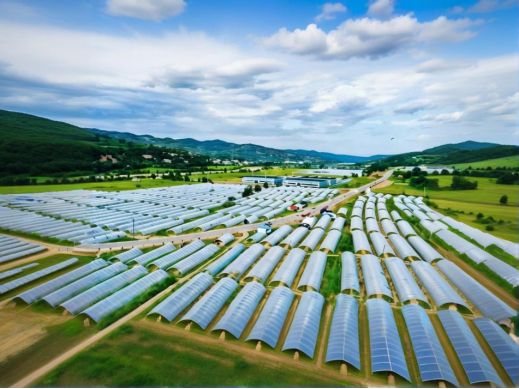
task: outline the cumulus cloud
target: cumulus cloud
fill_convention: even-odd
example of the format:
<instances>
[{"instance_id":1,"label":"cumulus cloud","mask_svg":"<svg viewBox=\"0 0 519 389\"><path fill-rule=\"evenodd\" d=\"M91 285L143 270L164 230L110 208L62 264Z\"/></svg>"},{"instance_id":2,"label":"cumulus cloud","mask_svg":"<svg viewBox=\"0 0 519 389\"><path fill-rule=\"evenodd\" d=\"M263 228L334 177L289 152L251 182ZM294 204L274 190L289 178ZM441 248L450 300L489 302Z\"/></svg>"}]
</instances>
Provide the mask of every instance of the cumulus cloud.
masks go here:
<instances>
[{"instance_id":1,"label":"cumulus cloud","mask_svg":"<svg viewBox=\"0 0 519 389\"><path fill-rule=\"evenodd\" d=\"M347 9L343 4L339 3L325 3L322 7L322 12L314 19L317 21L328 20L332 20L336 18L336 14L338 13L342 13L347 12Z\"/></svg>"},{"instance_id":2,"label":"cumulus cloud","mask_svg":"<svg viewBox=\"0 0 519 389\"><path fill-rule=\"evenodd\" d=\"M308 25L305 30L297 29L292 32L283 27L275 34L262 40L266 47L279 49L294 54L311 56L316 59L327 60L335 59L346 60L356 57L374 59L389 55L406 48L413 48L425 44L442 42L457 43L474 37L477 33L470 28L484 23L480 20L473 21L467 18L457 19L449 19L443 16L429 22L420 22L411 14L407 14L384 21L370 18L352 19L347 20L335 29L327 33L313 24Z\"/></svg>"},{"instance_id":3,"label":"cumulus cloud","mask_svg":"<svg viewBox=\"0 0 519 389\"><path fill-rule=\"evenodd\" d=\"M504 10L512 8L517 7L517 0L480 0L474 4L466 9L460 6L457 6L451 9L451 13L458 14L464 13L475 14L482 14L487 13Z\"/></svg>"},{"instance_id":4,"label":"cumulus cloud","mask_svg":"<svg viewBox=\"0 0 519 389\"><path fill-rule=\"evenodd\" d=\"M112 15L124 16L148 20L158 21L169 18L183 12L185 8L186 4L183 0L107 0L106 12Z\"/></svg>"},{"instance_id":5,"label":"cumulus cloud","mask_svg":"<svg viewBox=\"0 0 519 389\"><path fill-rule=\"evenodd\" d=\"M393 13L394 9L394 0L371 0L369 6L367 13L370 16L377 18L386 19L390 17Z\"/></svg>"}]
</instances>

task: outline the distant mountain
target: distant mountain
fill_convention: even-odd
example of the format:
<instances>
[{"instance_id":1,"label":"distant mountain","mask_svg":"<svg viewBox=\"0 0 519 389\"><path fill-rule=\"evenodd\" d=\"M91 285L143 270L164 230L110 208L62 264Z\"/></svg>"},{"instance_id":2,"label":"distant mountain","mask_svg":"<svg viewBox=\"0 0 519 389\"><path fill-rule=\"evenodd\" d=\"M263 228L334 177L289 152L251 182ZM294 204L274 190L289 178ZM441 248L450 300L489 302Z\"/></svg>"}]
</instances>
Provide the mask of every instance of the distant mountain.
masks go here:
<instances>
[{"instance_id":1,"label":"distant mountain","mask_svg":"<svg viewBox=\"0 0 519 389\"><path fill-rule=\"evenodd\" d=\"M428 149L423 151L423 153L433 154L443 152L451 152L454 150L478 150L482 149L496 146L500 146L499 144L486 142L478 142L469 140L467 141L455 144L447 144Z\"/></svg>"},{"instance_id":2,"label":"distant mountain","mask_svg":"<svg viewBox=\"0 0 519 389\"><path fill-rule=\"evenodd\" d=\"M276 162L307 160L316 163L340 162L349 163L360 163L377 160L387 157L386 155L379 155L367 157L320 152L313 150L276 149L253 144L239 144L218 140L200 141L190 138L179 139L165 138L160 138L149 135L137 135L125 132L107 131L96 129L84 129L95 134L108 136L112 138L121 139L138 143L169 147L181 148L192 152L223 159L238 158L256 162L263 162L267 161Z\"/></svg>"}]
</instances>

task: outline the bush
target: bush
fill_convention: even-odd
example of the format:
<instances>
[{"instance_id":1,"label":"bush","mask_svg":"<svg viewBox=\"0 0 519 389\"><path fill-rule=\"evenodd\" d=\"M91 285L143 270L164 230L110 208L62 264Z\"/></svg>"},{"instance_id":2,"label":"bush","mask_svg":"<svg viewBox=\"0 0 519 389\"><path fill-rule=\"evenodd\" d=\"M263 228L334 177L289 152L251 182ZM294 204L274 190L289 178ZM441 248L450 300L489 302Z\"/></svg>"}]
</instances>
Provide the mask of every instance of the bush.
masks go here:
<instances>
[{"instance_id":1,"label":"bush","mask_svg":"<svg viewBox=\"0 0 519 389\"><path fill-rule=\"evenodd\" d=\"M500 204L505 205L507 204L508 199L507 195L503 195L500 199L500 201L499 199Z\"/></svg>"},{"instance_id":2,"label":"bush","mask_svg":"<svg viewBox=\"0 0 519 389\"><path fill-rule=\"evenodd\" d=\"M498 184L511 185L516 184L518 183L517 176L514 176L516 175L509 173L507 173L503 175L499 176L496 182Z\"/></svg>"},{"instance_id":3,"label":"bush","mask_svg":"<svg viewBox=\"0 0 519 389\"><path fill-rule=\"evenodd\" d=\"M487 225L485 229L487 231L494 231L494 227L491 225Z\"/></svg>"},{"instance_id":4,"label":"bush","mask_svg":"<svg viewBox=\"0 0 519 389\"><path fill-rule=\"evenodd\" d=\"M260 192L261 190L261 186L257 184L256 186L255 184L254 191L256 192Z\"/></svg>"},{"instance_id":5,"label":"bush","mask_svg":"<svg viewBox=\"0 0 519 389\"><path fill-rule=\"evenodd\" d=\"M462 176L453 176L451 185L451 189L454 190L473 190L477 189L478 183L477 181L470 181L466 178Z\"/></svg>"},{"instance_id":6,"label":"bush","mask_svg":"<svg viewBox=\"0 0 519 389\"><path fill-rule=\"evenodd\" d=\"M242 193L242 197L247 197L251 195L252 195L253 189L252 191L252 187L248 186L247 186Z\"/></svg>"},{"instance_id":7,"label":"bush","mask_svg":"<svg viewBox=\"0 0 519 389\"><path fill-rule=\"evenodd\" d=\"M478 213L476 217L478 220L483 219L484 215L480 212L481 213Z\"/></svg>"},{"instance_id":8,"label":"bush","mask_svg":"<svg viewBox=\"0 0 519 389\"><path fill-rule=\"evenodd\" d=\"M235 205L235 203L231 201L229 201L225 202L222 206L223 208L227 208L231 207Z\"/></svg>"}]
</instances>

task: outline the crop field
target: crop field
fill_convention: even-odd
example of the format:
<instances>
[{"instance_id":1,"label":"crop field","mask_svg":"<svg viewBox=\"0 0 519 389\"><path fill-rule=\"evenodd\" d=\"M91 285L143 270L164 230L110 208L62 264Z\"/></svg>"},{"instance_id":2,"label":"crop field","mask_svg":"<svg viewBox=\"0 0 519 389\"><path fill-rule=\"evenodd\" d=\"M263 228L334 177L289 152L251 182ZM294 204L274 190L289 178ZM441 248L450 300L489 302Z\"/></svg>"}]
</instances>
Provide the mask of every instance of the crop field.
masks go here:
<instances>
[{"instance_id":1,"label":"crop field","mask_svg":"<svg viewBox=\"0 0 519 389\"><path fill-rule=\"evenodd\" d=\"M33 386L70 387L172 387L325 387L356 386L438 387L439 381L466 387L473 383L470 367L458 359L459 345L454 341L453 330L479 339L470 346L490 362L485 368L491 382L508 387L515 385L474 320L479 320L513 343L508 335L518 302L513 289L519 285L519 272L514 255L515 241L484 240L473 231L469 208L455 208L456 201L436 199L438 208L431 208L416 198L372 194L340 199L332 207L337 215L324 213L299 225L277 225L270 234L257 237L254 231L232 235L219 247L211 239L186 241L182 247L169 244L141 250L97 252L81 257L75 266L0 295L0 331L5 340L21 340L0 363L0 384L7 386L22 382ZM429 357L448 361L441 369L442 376L429 377L423 373L427 367L417 357L419 349ZM494 205L485 207L486 216L503 218L500 233L506 235L513 219ZM37 259L43 267L58 263L72 256L60 254ZM444 226L438 232L428 233L418 217ZM89 266L93 269L72 281L59 281L61 276L78 273ZM435 348L421 350L422 331L426 331ZM17 306L8 305L11 298L22 291L30 291ZM42 370L43 375L31 373L61 355L68 356ZM386 356L403 361L398 365L377 363ZM33 301L30 296L37 287L50 289ZM96 281L99 273L117 271L102 282ZM102 297L92 291L102 286L106 291ZM115 279L128 277L128 282L115 285ZM466 224L451 224L446 215ZM492 249L498 243L508 254ZM0 281L0 287L19 276ZM12 269L18 266L16 259L9 263ZM51 286L56 279L63 286Z\"/></svg>"},{"instance_id":2,"label":"crop field","mask_svg":"<svg viewBox=\"0 0 519 389\"><path fill-rule=\"evenodd\" d=\"M493 169L500 167L515 168L519 168L519 158L516 156L508 156L510 157L505 157L475 162L469 163L465 163L453 165L452 166L460 170L469 168L470 167L474 169L485 169L490 166Z\"/></svg>"}]
</instances>

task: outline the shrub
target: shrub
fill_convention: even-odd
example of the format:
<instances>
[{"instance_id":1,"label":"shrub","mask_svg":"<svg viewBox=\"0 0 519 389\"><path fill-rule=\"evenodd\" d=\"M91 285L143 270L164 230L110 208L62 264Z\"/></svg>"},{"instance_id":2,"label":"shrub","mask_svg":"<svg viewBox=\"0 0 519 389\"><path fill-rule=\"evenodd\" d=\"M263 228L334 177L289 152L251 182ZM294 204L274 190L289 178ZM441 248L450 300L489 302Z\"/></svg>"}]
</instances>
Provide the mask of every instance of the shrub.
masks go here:
<instances>
[{"instance_id":1,"label":"shrub","mask_svg":"<svg viewBox=\"0 0 519 389\"><path fill-rule=\"evenodd\" d=\"M500 201L499 199L500 204L505 205L507 204L508 199L507 195L503 195L500 199Z\"/></svg>"},{"instance_id":2,"label":"shrub","mask_svg":"<svg viewBox=\"0 0 519 389\"><path fill-rule=\"evenodd\" d=\"M462 176L453 176L451 185L451 189L454 190L472 190L477 189L478 183L477 181L470 181L466 178Z\"/></svg>"},{"instance_id":3,"label":"shrub","mask_svg":"<svg viewBox=\"0 0 519 389\"><path fill-rule=\"evenodd\" d=\"M487 231L494 231L494 227L491 225L487 225L485 229Z\"/></svg>"}]
</instances>

